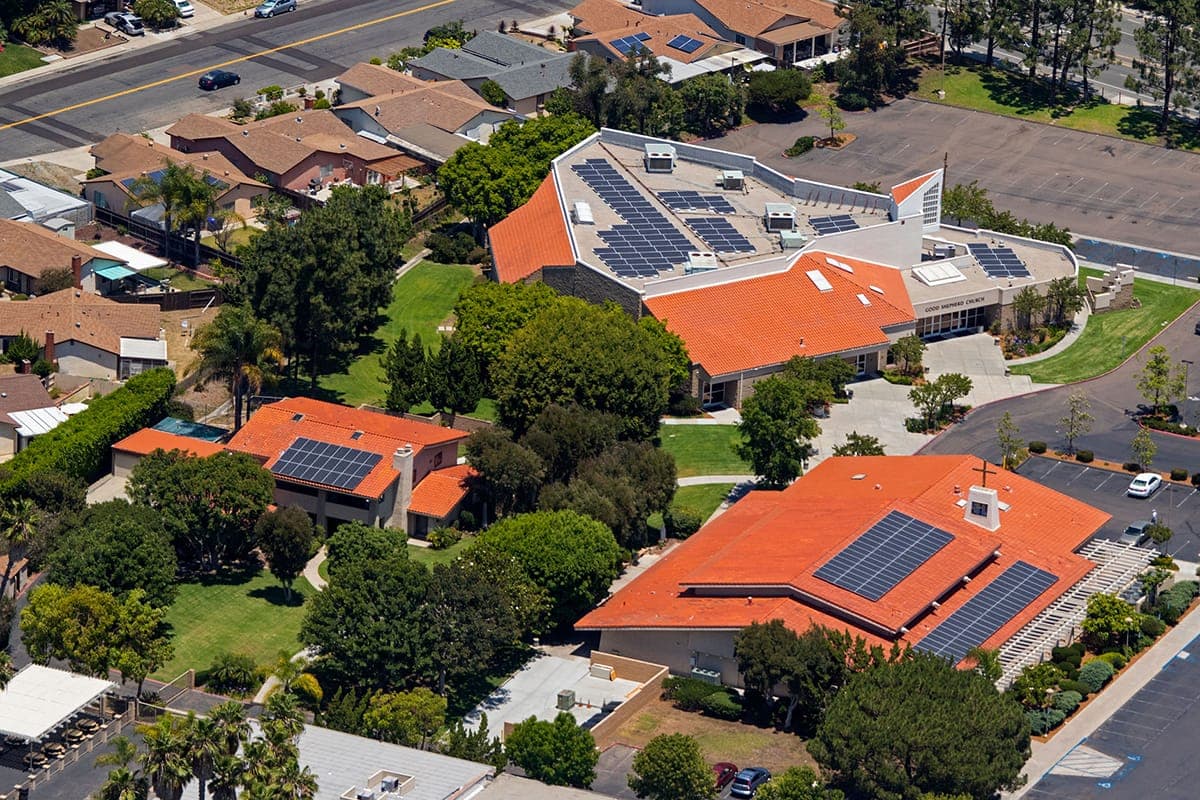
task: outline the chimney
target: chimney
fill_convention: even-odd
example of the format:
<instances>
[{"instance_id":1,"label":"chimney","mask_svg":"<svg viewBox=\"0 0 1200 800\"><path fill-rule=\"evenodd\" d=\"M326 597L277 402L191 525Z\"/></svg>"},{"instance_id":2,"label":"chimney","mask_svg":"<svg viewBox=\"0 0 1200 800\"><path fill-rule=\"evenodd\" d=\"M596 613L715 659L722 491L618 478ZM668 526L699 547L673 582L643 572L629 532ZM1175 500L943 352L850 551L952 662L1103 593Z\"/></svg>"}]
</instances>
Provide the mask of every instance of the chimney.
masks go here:
<instances>
[{"instance_id":1,"label":"chimney","mask_svg":"<svg viewBox=\"0 0 1200 800\"><path fill-rule=\"evenodd\" d=\"M55 336L53 331L47 330L44 334L44 359L49 362L53 362L56 360L55 345Z\"/></svg>"},{"instance_id":2,"label":"chimney","mask_svg":"<svg viewBox=\"0 0 1200 800\"><path fill-rule=\"evenodd\" d=\"M990 531L996 531L1000 527L998 495L996 489L979 486L971 486L968 491L966 503L964 507L964 520Z\"/></svg>"},{"instance_id":3,"label":"chimney","mask_svg":"<svg viewBox=\"0 0 1200 800\"><path fill-rule=\"evenodd\" d=\"M410 442L396 449L393 456L393 467L400 475L392 514L392 518L398 521L399 525L407 531L407 511L411 501L411 497L414 484L414 450Z\"/></svg>"},{"instance_id":4,"label":"chimney","mask_svg":"<svg viewBox=\"0 0 1200 800\"><path fill-rule=\"evenodd\" d=\"M82 257L77 254L71 256L71 267L73 279L73 285L76 290L82 289Z\"/></svg>"},{"instance_id":5,"label":"chimney","mask_svg":"<svg viewBox=\"0 0 1200 800\"><path fill-rule=\"evenodd\" d=\"M31 374L32 368L32 362L28 359L23 359L19 366L19 373L27 375Z\"/></svg>"}]
</instances>

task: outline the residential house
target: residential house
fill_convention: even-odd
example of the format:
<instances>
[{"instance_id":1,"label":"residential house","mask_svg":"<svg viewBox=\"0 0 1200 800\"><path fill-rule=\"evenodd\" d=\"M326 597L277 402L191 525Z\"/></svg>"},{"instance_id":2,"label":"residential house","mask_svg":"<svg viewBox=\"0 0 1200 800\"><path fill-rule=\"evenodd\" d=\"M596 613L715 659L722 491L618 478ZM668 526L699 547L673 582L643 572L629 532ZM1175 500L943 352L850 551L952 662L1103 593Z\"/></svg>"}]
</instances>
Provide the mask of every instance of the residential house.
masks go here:
<instances>
[{"instance_id":1,"label":"residential house","mask_svg":"<svg viewBox=\"0 0 1200 800\"><path fill-rule=\"evenodd\" d=\"M120 477L127 476L144 457L158 450L171 451L177 450L187 455L205 457L224 451L224 446L218 442L163 430L156 426L139 430L112 445L112 475Z\"/></svg>"},{"instance_id":2,"label":"residential house","mask_svg":"<svg viewBox=\"0 0 1200 800\"><path fill-rule=\"evenodd\" d=\"M32 374L0 375L0 462L6 461L25 447L33 436L46 432L65 420L66 416L57 406L47 391L40 377Z\"/></svg>"},{"instance_id":3,"label":"residential house","mask_svg":"<svg viewBox=\"0 0 1200 800\"><path fill-rule=\"evenodd\" d=\"M227 449L252 455L274 474L276 481L275 501L279 506L298 505L313 515L320 526L332 526L347 520L400 528L417 537L454 521L468 493L469 468L457 465L457 447L467 435L461 431L381 413L300 397L267 404L258 409L227 444Z\"/></svg>"},{"instance_id":4,"label":"residential house","mask_svg":"<svg viewBox=\"0 0 1200 800\"><path fill-rule=\"evenodd\" d=\"M506 107L521 115L533 115L540 111L546 99L555 89L572 85L569 70L573 55L550 50L514 37L492 31L482 31L463 45L461 49L435 48L429 53L410 62L408 67L415 78L431 81L461 81L478 93L486 80L492 80L502 88L506 97Z\"/></svg>"},{"instance_id":5,"label":"residential house","mask_svg":"<svg viewBox=\"0 0 1200 800\"><path fill-rule=\"evenodd\" d=\"M836 4L822 0L644 0L642 7L646 13L654 15L695 14L726 39L768 55L777 65L786 66L831 52L842 35L846 20L838 14Z\"/></svg>"},{"instance_id":6,"label":"residential house","mask_svg":"<svg viewBox=\"0 0 1200 800\"><path fill-rule=\"evenodd\" d=\"M72 274L74 284L87 291L109 294L120 290L135 274L125 261L85 244L55 233L35 222L0 219L0 284L9 291L25 294L40 293L40 281L45 274L55 271L63 271Z\"/></svg>"},{"instance_id":7,"label":"residential house","mask_svg":"<svg viewBox=\"0 0 1200 800\"><path fill-rule=\"evenodd\" d=\"M216 152L222 155L244 173L263 177L273 187L290 192L313 194L325 187L340 183L359 185L388 184L412 172L425 169L422 162L370 138L357 135L330 110L303 110L242 125L221 118L196 114L186 116L167 130L173 149L186 153Z\"/></svg>"},{"instance_id":8,"label":"residential house","mask_svg":"<svg viewBox=\"0 0 1200 800\"><path fill-rule=\"evenodd\" d=\"M816 625L845 630L874 646L913 646L959 663L974 646L1000 650L1000 660L1009 678L1024 665L1042 660L1045 637L1024 641L1017 635L1087 576L1092 591L1119 593L1137 578L1136 560L1152 555L1089 541L1110 518L1107 513L1013 473L980 472L989 466L967 455L830 457L781 492L751 492L575 624L579 631L598 631L603 651L668 665L671 671L742 685L733 646L738 632L752 623L779 620L799 634ZM1108 560L1127 565L1129 569L1105 569ZM1081 622L1085 597L1074 601Z\"/></svg>"},{"instance_id":9,"label":"residential house","mask_svg":"<svg viewBox=\"0 0 1200 800\"><path fill-rule=\"evenodd\" d=\"M348 96L359 98L333 108L334 113L359 135L390 144L431 164L440 165L469 140L485 143L493 132L504 122L515 118L515 114L487 103L465 84L459 81L427 82L379 66L358 64L336 79L350 89ZM377 90L378 94L362 96L366 90Z\"/></svg>"},{"instance_id":10,"label":"residential house","mask_svg":"<svg viewBox=\"0 0 1200 800\"><path fill-rule=\"evenodd\" d=\"M0 168L0 219L22 220L43 223L53 221L66 222L76 228L90 223L93 217L92 205L77 195L67 192Z\"/></svg>"},{"instance_id":11,"label":"residential house","mask_svg":"<svg viewBox=\"0 0 1200 800\"><path fill-rule=\"evenodd\" d=\"M0 350L7 349L10 340L23 333L33 338L42 347L42 357L58 364L59 372L74 376L121 381L151 368L167 365L167 345L162 337L160 310L154 305L124 304L78 289L67 289L24 301L5 303L0 318Z\"/></svg>"},{"instance_id":12,"label":"residential house","mask_svg":"<svg viewBox=\"0 0 1200 800\"><path fill-rule=\"evenodd\" d=\"M132 191L137 178L161 179L162 170L169 164L189 165L199 174L203 175L216 189L218 207L232 211L249 220L255 215L253 200L271 192L269 187L245 174L222 154L214 152L184 153L165 146L145 137L117 133L90 148L97 167L107 174L83 181L83 195L98 208L108 209L119 215L136 219L162 227L162 205L141 208Z\"/></svg>"}]
</instances>

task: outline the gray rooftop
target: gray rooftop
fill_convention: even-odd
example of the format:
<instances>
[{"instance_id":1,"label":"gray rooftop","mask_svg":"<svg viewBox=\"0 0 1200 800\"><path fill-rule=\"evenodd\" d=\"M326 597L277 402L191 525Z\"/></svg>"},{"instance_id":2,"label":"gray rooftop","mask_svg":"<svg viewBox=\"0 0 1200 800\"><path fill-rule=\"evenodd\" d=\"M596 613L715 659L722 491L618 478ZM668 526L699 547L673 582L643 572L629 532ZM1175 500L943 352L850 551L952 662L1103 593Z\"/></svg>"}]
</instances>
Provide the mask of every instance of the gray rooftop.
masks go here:
<instances>
[{"instance_id":1,"label":"gray rooftop","mask_svg":"<svg viewBox=\"0 0 1200 800\"><path fill-rule=\"evenodd\" d=\"M466 52L438 47L427 54L411 61L410 66L424 69L449 79L464 80L492 76L497 72L497 64Z\"/></svg>"},{"instance_id":2,"label":"gray rooftop","mask_svg":"<svg viewBox=\"0 0 1200 800\"><path fill-rule=\"evenodd\" d=\"M557 88L571 86L571 78L569 73L572 56L566 54L559 56L551 56L546 60L509 69L496 75L494 79L510 98L518 100L552 92Z\"/></svg>"},{"instance_id":3,"label":"gray rooftop","mask_svg":"<svg viewBox=\"0 0 1200 800\"><path fill-rule=\"evenodd\" d=\"M504 66L511 66L542 61L557 54L554 52L514 37L491 31L483 31L462 46L463 51Z\"/></svg>"},{"instance_id":4,"label":"gray rooftop","mask_svg":"<svg viewBox=\"0 0 1200 800\"><path fill-rule=\"evenodd\" d=\"M7 190L0 189L0 218L11 220L28 220L29 216L24 206L19 203Z\"/></svg>"},{"instance_id":5,"label":"gray rooftop","mask_svg":"<svg viewBox=\"0 0 1200 800\"><path fill-rule=\"evenodd\" d=\"M72 217L71 212L89 205L88 201L0 168L0 196L18 204L33 221L40 222L53 217L61 216ZM15 210L12 205L4 200L0 199L0 215L7 219L19 219L20 215L10 215L5 209Z\"/></svg>"},{"instance_id":6,"label":"gray rooftop","mask_svg":"<svg viewBox=\"0 0 1200 800\"><path fill-rule=\"evenodd\" d=\"M551 786L525 778L506 773L500 773L479 796L479 800L604 800L612 796L600 793L561 786Z\"/></svg>"}]
</instances>

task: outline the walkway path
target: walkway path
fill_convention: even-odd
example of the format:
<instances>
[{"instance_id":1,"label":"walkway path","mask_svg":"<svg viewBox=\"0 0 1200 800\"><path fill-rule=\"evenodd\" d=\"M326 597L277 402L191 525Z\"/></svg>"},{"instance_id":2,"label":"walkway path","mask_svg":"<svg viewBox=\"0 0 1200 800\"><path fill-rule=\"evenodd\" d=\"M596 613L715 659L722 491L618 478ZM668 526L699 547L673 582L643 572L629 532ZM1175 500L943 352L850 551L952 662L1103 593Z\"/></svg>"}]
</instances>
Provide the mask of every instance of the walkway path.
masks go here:
<instances>
[{"instance_id":1,"label":"walkway path","mask_svg":"<svg viewBox=\"0 0 1200 800\"><path fill-rule=\"evenodd\" d=\"M1035 362L1043 360L1055 355L1065 350L1078 339L1082 333L1091 314L1089 306L1085 303L1084 308L1080 310L1073 320L1071 328L1063 338L1053 346L1039 353L1021 358L1010 359L1005 362L1006 366L1010 366Z\"/></svg>"},{"instance_id":2,"label":"walkway path","mask_svg":"<svg viewBox=\"0 0 1200 800\"><path fill-rule=\"evenodd\" d=\"M322 546L313 558L307 562L302 573L305 579L318 591L323 590L327 584L326 580L319 574L319 565L326 560L327 556L326 548Z\"/></svg>"},{"instance_id":3,"label":"walkway path","mask_svg":"<svg viewBox=\"0 0 1200 800\"><path fill-rule=\"evenodd\" d=\"M679 478L677 481L677 486L692 486L730 483L731 484L752 483L757 480L757 476L753 475L704 475L700 476L692 476Z\"/></svg>"}]
</instances>

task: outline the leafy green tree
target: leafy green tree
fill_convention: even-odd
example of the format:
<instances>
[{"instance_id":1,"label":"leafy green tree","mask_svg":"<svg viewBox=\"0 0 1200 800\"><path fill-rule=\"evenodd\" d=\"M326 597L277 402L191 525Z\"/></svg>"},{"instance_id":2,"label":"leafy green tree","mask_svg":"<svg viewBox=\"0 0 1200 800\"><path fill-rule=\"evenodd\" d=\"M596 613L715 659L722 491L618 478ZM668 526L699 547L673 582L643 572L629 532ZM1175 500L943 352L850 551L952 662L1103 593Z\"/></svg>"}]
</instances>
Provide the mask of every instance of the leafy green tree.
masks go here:
<instances>
[{"instance_id":1,"label":"leafy green tree","mask_svg":"<svg viewBox=\"0 0 1200 800\"><path fill-rule=\"evenodd\" d=\"M353 563L382 560L407 557L407 536L404 531L393 528L379 528L359 522L348 522L339 526L326 542L327 566L328 573L331 579L341 570Z\"/></svg>"},{"instance_id":2,"label":"leafy green tree","mask_svg":"<svg viewBox=\"0 0 1200 800\"><path fill-rule=\"evenodd\" d=\"M554 304L558 295L553 289L541 282L509 284L488 281L473 284L462 291L454 307L456 322L455 338L460 339L465 348L475 353L482 373L485 395L490 392L493 367L508 347L516 333L541 311Z\"/></svg>"},{"instance_id":3,"label":"leafy green tree","mask_svg":"<svg viewBox=\"0 0 1200 800\"><path fill-rule=\"evenodd\" d=\"M832 96L826 96L817 109L817 114L828 124L830 132L829 137L830 142L836 142L836 133L845 129L846 125L835 100Z\"/></svg>"},{"instance_id":4,"label":"leafy green tree","mask_svg":"<svg viewBox=\"0 0 1200 800\"><path fill-rule=\"evenodd\" d=\"M540 180L531 164L518 154L474 142L470 142L456 151L439 169L437 175L439 185L451 205L469 218L475 227L477 238L482 229L489 227L502 219L531 196Z\"/></svg>"},{"instance_id":5,"label":"leafy green tree","mask_svg":"<svg viewBox=\"0 0 1200 800\"><path fill-rule=\"evenodd\" d=\"M1161 523L1156 523L1147 527L1145 531L1150 540L1154 542L1158 545L1163 545L1173 537L1173 531L1167 526Z\"/></svg>"},{"instance_id":6,"label":"leafy green tree","mask_svg":"<svg viewBox=\"0 0 1200 800\"><path fill-rule=\"evenodd\" d=\"M953 50L957 61L961 62L964 49L978 40L983 30L985 19L985 9L982 3L966 0L942 0L939 10L939 15L942 21L942 34L946 42Z\"/></svg>"},{"instance_id":7,"label":"leafy green tree","mask_svg":"<svg viewBox=\"0 0 1200 800\"><path fill-rule=\"evenodd\" d=\"M546 482L569 482L578 472L582 463L599 456L619 442L622 426L620 418L613 414L584 408L576 404L566 406L551 404L544 408L521 439L520 443L538 455L545 467Z\"/></svg>"},{"instance_id":8,"label":"leafy green tree","mask_svg":"<svg viewBox=\"0 0 1200 800\"><path fill-rule=\"evenodd\" d=\"M1015 466L1016 458L1026 443L1020 436L1020 429L1013 419L1011 413L1006 410L997 425L997 441L1002 455L1002 468L1009 469Z\"/></svg>"},{"instance_id":9,"label":"leafy green tree","mask_svg":"<svg viewBox=\"0 0 1200 800\"><path fill-rule=\"evenodd\" d=\"M486 100L493 105L502 108L506 107L508 99L506 94L500 84L491 79L485 79L480 86L480 95Z\"/></svg>"},{"instance_id":10,"label":"leafy green tree","mask_svg":"<svg viewBox=\"0 0 1200 800\"><path fill-rule=\"evenodd\" d=\"M844 800L844 793L837 789L829 788L816 772L808 766L795 766L789 768L781 774L773 776L771 780L759 789L756 796L759 800Z\"/></svg>"},{"instance_id":11,"label":"leafy green tree","mask_svg":"<svg viewBox=\"0 0 1200 800\"><path fill-rule=\"evenodd\" d=\"M999 790L1016 788L1029 750L1029 733L1020 705L999 693L989 680L972 671L959 671L942 657L918 651L907 658L856 674L835 697L808 748L835 785L852 796L887 797L911 797L923 792L964 793L974 797L989 797Z\"/></svg>"},{"instance_id":12,"label":"leafy green tree","mask_svg":"<svg viewBox=\"0 0 1200 800\"><path fill-rule=\"evenodd\" d=\"M750 107L762 109L774 114L787 114L798 110L800 102L808 98L812 90L811 79L803 70L783 69L766 72L752 72L747 83L747 102Z\"/></svg>"},{"instance_id":13,"label":"leafy green tree","mask_svg":"<svg viewBox=\"0 0 1200 800\"><path fill-rule=\"evenodd\" d=\"M414 332L411 343L406 329L402 329L399 335L380 359L388 384L386 405L389 410L407 412L414 405L423 401L427 395L427 356L419 333Z\"/></svg>"},{"instance_id":14,"label":"leafy green tree","mask_svg":"<svg viewBox=\"0 0 1200 800\"><path fill-rule=\"evenodd\" d=\"M908 396L921 413L929 429L936 427L937 422L948 407L952 408L955 402L969 394L973 385L969 377L956 373L947 373L940 376L935 380L913 387Z\"/></svg>"},{"instance_id":15,"label":"leafy green tree","mask_svg":"<svg viewBox=\"0 0 1200 800\"><path fill-rule=\"evenodd\" d=\"M891 345L889 351L900 366L902 374L916 374L920 372L924 353L926 349L926 345L920 337L915 334L911 334L901 338Z\"/></svg>"},{"instance_id":16,"label":"leafy green tree","mask_svg":"<svg viewBox=\"0 0 1200 800\"><path fill-rule=\"evenodd\" d=\"M313 523L307 512L297 506L289 506L282 509L265 512L255 525L255 541L267 560L271 574L284 585L286 602L290 602L293 582L302 572L314 550L315 532Z\"/></svg>"},{"instance_id":17,"label":"leafy green tree","mask_svg":"<svg viewBox=\"0 0 1200 800\"><path fill-rule=\"evenodd\" d=\"M846 434L846 443L833 446L833 455L838 456L866 456L885 455L884 446L877 437L863 434L858 434L856 430Z\"/></svg>"},{"instance_id":18,"label":"leafy green tree","mask_svg":"<svg viewBox=\"0 0 1200 800\"><path fill-rule=\"evenodd\" d=\"M300 633L301 643L312 649L322 670L340 684L383 688L404 685L421 671L426 656L421 614L429 577L425 567L399 554L379 559L356 559L331 572L328 586L310 600Z\"/></svg>"},{"instance_id":19,"label":"leafy green tree","mask_svg":"<svg viewBox=\"0 0 1200 800\"><path fill-rule=\"evenodd\" d=\"M467 729L461 719L453 719L450 723L446 735L439 740L438 751L444 755L493 766L497 771L503 769L507 762L501 741L498 737L492 737L489 730L487 714L481 712L479 722L475 730Z\"/></svg>"},{"instance_id":20,"label":"leafy green tree","mask_svg":"<svg viewBox=\"0 0 1200 800\"><path fill-rule=\"evenodd\" d=\"M708 138L718 132L736 127L740 124L745 102L745 94L741 86L732 82L722 74L710 73L686 80L677 90L684 107L684 121L687 128Z\"/></svg>"},{"instance_id":21,"label":"leafy green tree","mask_svg":"<svg viewBox=\"0 0 1200 800\"><path fill-rule=\"evenodd\" d=\"M812 395L804 383L779 376L772 376L756 383L754 394L743 403L739 428L743 441L738 447L738 454L751 464L753 470L768 486L784 487L801 474L806 460L812 453L810 443L821 431L810 410Z\"/></svg>"},{"instance_id":22,"label":"leafy green tree","mask_svg":"<svg viewBox=\"0 0 1200 800\"><path fill-rule=\"evenodd\" d=\"M847 17L846 45L849 49L849 55L838 62L836 69L841 97L852 94L860 96L869 103L878 103L886 91L898 83L904 61L904 52L895 40L898 35L907 38L904 26L894 27L885 22L886 16L870 3L864 2L851 7ZM915 8L908 0L879 0L888 5L898 6L908 12Z\"/></svg>"},{"instance_id":23,"label":"leafy green tree","mask_svg":"<svg viewBox=\"0 0 1200 800\"><path fill-rule=\"evenodd\" d=\"M475 410L484 395L483 378L479 359L475 351L466 346L461 337L457 334L442 339L440 349L428 358L425 371L428 399L436 409L457 413L469 413Z\"/></svg>"},{"instance_id":24,"label":"leafy green tree","mask_svg":"<svg viewBox=\"0 0 1200 800\"><path fill-rule=\"evenodd\" d=\"M988 649L981 646L977 646L970 649L967 653L967 660L974 663L974 671L989 680L994 684L1000 680L1003 675L1003 666L999 660L999 649Z\"/></svg>"},{"instance_id":25,"label":"leafy green tree","mask_svg":"<svg viewBox=\"0 0 1200 800\"><path fill-rule=\"evenodd\" d=\"M148 676L168 662L174 656L174 647L170 640L171 632L165 620L166 609L154 606L147 602L142 591L135 589L127 594L121 601L118 611L118 626L113 635L113 665L121 674L123 680L134 680L137 685L137 696L141 696L144 682Z\"/></svg>"},{"instance_id":26,"label":"leafy green tree","mask_svg":"<svg viewBox=\"0 0 1200 800\"><path fill-rule=\"evenodd\" d=\"M364 727L374 738L397 744L424 749L445 724L446 699L423 687L418 687L409 692L383 693L373 696L364 715Z\"/></svg>"},{"instance_id":27,"label":"leafy green tree","mask_svg":"<svg viewBox=\"0 0 1200 800\"><path fill-rule=\"evenodd\" d=\"M1090 411L1090 405L1087 395L1084 391L1080 390L1071 393L1068 397L1067 403L1068 407L1066 415L1059 420L1060 429L1067 441L1067 453L1075 453L1074 444L1075 440L1089 432L1094 418Z\"/></svg>"},{"instance_id":28,"label":"leafy green tree","mask_svg":"<svg viewBox=\"0 0 1200 800\"><path fill-rule=\"evenodd\" d=\"M74 41L79 23L69 0L41 0L30 12L17 17L14 13L30 4L20 4L13 10L14 18L7 13L2 14L5 19L11 18L11 29L29 45L35 47L48 43L52 43L59 47L65 47Z\"/></svg>"},{"instance_id":29,"label":"leafy green tree","mask_svg":"<svg viewBox=\"0 0 1200 800\"><path fill-rule=\"evenodd\" d=\"M690 736L677 733L656 736L635 756L632 766L632 772L628 777L628 784L638 797L653 800L710 800L716 796L712 769L707 764L696 740Z\"/></svg>"},{"instance_id":30,"label":"leafy green tree","mask_svg":"<svg viewBox=\"0 0 1200 800\"><path fill-rule=\"evenodd\" d=\"M1156 345L1149 349L1146 362L1137 376L1137 388L1142 397L1150 403L1152 412L1158 413L1162 406L1170 403L1186 393L1184 364L1176 365L1174 371L1166 346Z\"/></svg>"},{"instance_id":31,"label":"leafy green tree","mask_svg":"<svg viewBox=\"0 0 1200 800\"><path fill-rule=\"evenodd\" d=\"M192 348L202 356L198 367L202 382L215 378L229 381L231 395L234 401L234 420L235 432L249 417L248 396L261 392L263 387L274 383L282 356L282 336L276 328L255 317L251 309L245 306L223 305L212 322L199 329L193 338Z\"/></svg>"},{"instance_id":32,"label":"leafy green tree","mask_svg":"<svg viewBox=\"0 0 1200 800\"><path fill-rule=\"evenodd\" d=\"M1140 427L1130 443L1130 449L1134 462L1144 469L1149 468L1157 451L1157 446L1147 428Z\"/></svg>"},{"instance_id":33,"label":"leafy green tree","mask_svg":"<svg viewBox=\"0 0 1200 800\"><path fill-rule=\"evenodd\" d=\"M1065 677L1061 669L1055 664L1047 662L1026 666L1013 682L1010 692L1023 707L1033 710L1047 709L1053 705L1053 695L1059 684Z\"/></svg>"},{"instance_id":34,"label":"leafy green tree","mask_svg":"<svg viewBox=\"0 0 1200 800\"><path fill-rule=\"evenodd\" d=\"M178 8L169 0L135 0L133 8L134 12L152 27L159 30L174 26L179 16Z\"/></svg>"},{"instance_id":35,"label":"leafy green tree","mask_svg":"<svg viewBox=\"0 0 1200 800\"><path fill-rule=\"evenodd\" d=\"M498 403L501 424L519 434L524 432L548 404L577 405L616 414L623 419L627 437L642 439L653 435L667 406L671 389L676 386L679 373L691 365L680 362L681 347L667 348L663 343L669 336L638 323L616 305L598 307L578 298L562 297L532 318L513 335L509 345L492 368L492 383Z\"/></svg>"},{"instance_id":36,"label":"leafy green tree","mask_svg":"<svg viewBox=\"0 0 1200 800\"><path fill-rule=\"evenodd\" d=\"M977 180L967 184L959 184L943 189L942 212L944 216L954 218L956 224L960 226L967 222L971 222L979 226L988 227L996 212L985 188L980 187Z\"/></svg>"},{"instance_id":37,"label":"leafy green tree","mask_svg":"<svg viewBox=\"0 0 1200 800\"><path fill-rule=\"evenodd\" d=\"M41 346L28 335L22 331L9 342L3 353L6 363L19 364L26 360L33 362L39 359L42 350Z\"/></svg>"},{"instance_id":38,"label":"leafy green tree","mask_svg":"<svg viewBox=\"0 0 1200 800\"><path fill-rule=\"evenodd\" d=\"M578 725L572 715L561 711L551 723L531 717L516 725L506 738L505 745L509 760L524 770L529 777L551 785L566 785L587 789L594 779L598 754L592 734Z\"/></svg>"},{"instance_id":39,"label":"leafy green tree","mask_svg":"<svg viewBox=\"0 0 1200 800\"><path fill-rule=\"evenodd\" d=\"M496 586L506 599L520 638L525 638L542 633L547 630L551 601L547 590L532 579L518 558L513 555L486 544L478 543L459 556L456 562L461 564L467 573L476 575L479 582Z\"/></svg>"},{"instance_id":40,"label":"leafy green tree","mask_svg":"<svg viewBox=\"0 0 1200 800\"><path fill-rule=\"evenodd\" d=\"M112 595L90 586L80 585L70 589L51 583L35 587L30 593L28 605L21 611L20 620L22 641L34 663L46 664L52 658L68 662L73 671L95 676L106 675L114 660L113 645L120 618L120 604Z\"/></svg>"},{"instance_id":41,"label":"leafy green tree","mask_svg":"<svg viewBox=\"0 0 1200 800\"><path fill-rule=\"evenodd\" d=\"M928 18L924 4L915 0L866 0L862 5L870 9L876 16L880 25L885 28L889 36L891 45L898 47L901 43L922 37L928 25Z\"/></svg>"},{"instance_id":42,"label":"leafy green tree","mask_svg":"<svg viewBox=\"0 0 1200 800\"><path fill-rule=\"evenodd\" d=\"M1083 308L1086 298L1086 292L1072 275L1052 280L1048 285L1046 297L1048 309L1048 314L1054 325L1065 326L1074 315Z\"/></svg>"},{"instance_id":43,"label":"leafy green tree","mask_svg":"<svg viewBox=\"0 0 1200 800\"><path fill-rule=\"evenodd\" d=\"M1027 331L1039 324L1042 320L1037 318L1045 311L1047 304L1047 299L1031 286L1026 286L1014 296L1012 306L1016 319L1015 328L1022 331Z\"/></svg>"},{"instance_id":44,"label":"leafy green tree","mask_svg":"<svg viewBox=\"0 0 1200 800\"><path fill-rule=\"evenodd\" d=\"M1101 652L1106 648L1123 644L1123 637L1140 630L1140 617L1133 605L1112 594L1098 593L1088 597L1085 617L1081 625L1084 641L1092 652Z\"/></svg>"},{"instance_id":45,"label":"leafy green tree","mask_svg":"<svg viewBox=\"0 0 1200 800\"><path fill-rule=\"evenodd\" d=\"M646 135L675 138L683 127L684 117L684 105L679 94L662 79L669 73L669 67L648 51L639 48L630 51L626 59L611 65L612 87L607 97L606 108L609 126Z\"/></svg>"},{"instance_id":46,"label":"leafy green tree","mask_svg":"<svg viewBox=\"0 0 1200 800\"><path fill-rule=\"evenodd\" d=\"M510 432L500 428L483 428L470 435L465 444L466 460L479 474L472 482L484 501L492 506L497 517L534 509L545 474L545 466L536 452L514 441Z\"/></svg>"},{"instance_id":47,"label":"leafy green tree","mask_svg":"<svg viewBox=\"0 0 1200 800\"><path fill-rule=\"evenodd\" d=\"M601 523L570 511L556 511L525 514L500 520L480 536L478 541L515 557L535 584L545 588L551 600L550 628L565 628L589 610L604 596L619 570L620 549L610 530Z\"/></svg>"},{"instance_id":48,"label":"leafy green tree","mask_svg":"<svg viewBox=\"0 0 1200 800\"><path fill-rule=\"evenodd\" d=\"M224 452L200 459L176 451L168 452L157 450L141 460L132 472L126 489L134 505L146 506L161 513L181 561L196 559L211 567L246 557L252 549L254 525L274 498L274 478L252 457L243 453Z\"/></svg>"},{"instance_id":49,"label":"leafy green tree","mask_svg":"<svg viewBox=\"0 0 1200 800\"><path fill-rule=\"evenodd\" d=\"M1143 19L1143 24L1133 33L1139 56L1134 61L1137 77L1130 75L1126 80L1129 87L1149 94L1161 103L1158 121L1158 133L1167 133L1172 111L1181 98L1181 87L1193 80L1196 73L1194 53L1198 11L1195 3L1188 0L1150 0L1146 4L1148 12Z\"/></svg>"},{"instance_id":50,"label":"leafy green tree","mask_svg":"<svg viewBox=\"0 0 1200 800\"><path fill-rule=\"evenodd\" d=\"M0 651L0 690L3 690L8 683L16 674L16 669L10 654L6 651Z\"/></svg>"},{"instance_id":51,"label":"leafy green tree","mask_svg":"<svg viewBox=\"0 0 1200 800\"><path fill-rule=\"evenodd\" d=\"M549 171L551 161L584 139L596 132L596 127L579 114L569 113L562 115L534 117L521 123L511 120L502 124L489 139L488 146L527 160L538 183Z\"/></svg>"}]
</instances>

